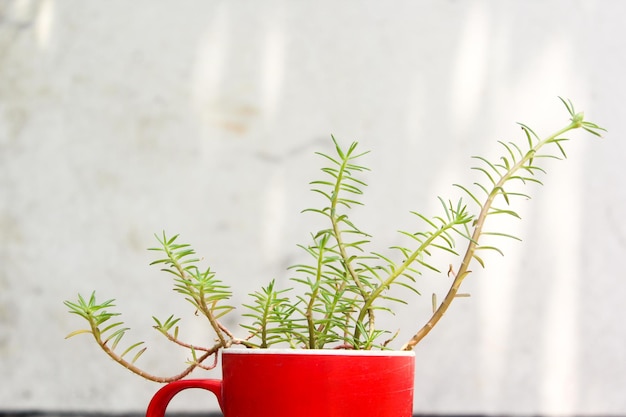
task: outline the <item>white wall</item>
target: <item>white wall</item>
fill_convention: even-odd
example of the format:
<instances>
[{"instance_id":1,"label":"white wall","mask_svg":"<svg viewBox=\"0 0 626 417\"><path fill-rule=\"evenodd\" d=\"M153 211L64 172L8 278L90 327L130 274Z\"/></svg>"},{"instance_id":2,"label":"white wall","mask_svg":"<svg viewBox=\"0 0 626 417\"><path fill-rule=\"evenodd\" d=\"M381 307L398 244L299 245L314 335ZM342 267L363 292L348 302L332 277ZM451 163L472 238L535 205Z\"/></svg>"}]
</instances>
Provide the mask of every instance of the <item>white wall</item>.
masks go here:
<instances>
[{"instance_id":1,"label":"white wall","mask_svg":"<svg viewBox=\"0 0 626 417\"><path fill-rule=\"evenodd\" d=\"M626 414L626 375L623 260L626 246L623 123L626 2L619 1L299 1L105 1L3 0L0 4L0 333L0 409L142 411L158 386L135 377L103 356L87 336L65 341L63 336L83 324L67 312L61 301L96 290L101 298L115 298L133 330L128 337L151 345L140 364L160 374L180 368L187 354L160 347L164 343L151 328L151 317L186 311L186 333L201 340L204 329L182 302L172 301L169 280L148 266L154 232L181 233L235 290L235 304L272 277L288 286L286 269L301 253L295 244L306 243L315 220L298 212L320 201L308 191L308 182L319 177L317 151L330 151L330 133L346 144L356 139L371 153L367 207L356 212L361 225L377 237L380 248L393 244L398 228L411 228L410 209L434 213L437 195L454 195L452 183L466 180L473 154L494 155L496 140L521 138L516 121L528 123L540 133L550 133L568 122L557 95L569 97L589 118L610 129L604 140L576 133L567 145L569 160L550 164L545 188L532 187L533 199L517 206L524 220L506 228L525 240L504 245L506 257L488 256L488 270L476 272L464 285L473 298L458 301L433 333L417 348L416 413L572 414ZM419 285L424 294L390 326L403 326L406 336L427 319L431 292L440 291L447 279L426 273ZM186 393L171 409L192 410L217 407L215 401L204 394Z\"/></svg>"}]
</instances>

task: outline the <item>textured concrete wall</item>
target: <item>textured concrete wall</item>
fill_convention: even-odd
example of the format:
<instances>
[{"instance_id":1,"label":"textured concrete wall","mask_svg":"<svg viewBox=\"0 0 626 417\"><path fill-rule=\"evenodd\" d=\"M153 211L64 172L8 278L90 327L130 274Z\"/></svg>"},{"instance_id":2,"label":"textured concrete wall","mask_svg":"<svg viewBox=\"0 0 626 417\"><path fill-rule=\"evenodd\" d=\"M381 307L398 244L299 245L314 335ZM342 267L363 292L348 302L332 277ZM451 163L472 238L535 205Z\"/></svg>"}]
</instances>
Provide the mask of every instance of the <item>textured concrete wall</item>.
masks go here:
<instances>
[{"instance_id":1,"label":"textured concrete wall","mask_svg":"<svg viewBox=\"0 0 626 417\"><path fill-rule=\"evenodd\" d=\"M370 150L366 206L354 213L360 225L375 236L378 249L394 244L397 228L412 229L411 209L435 214L438 195L455 196L451 183L469 180L471 154L496 155L495 140L521 137L516 121L528 123L540 134L551 132L568 122L557 95L569 97L592 119L611 130L604 140L574 133L566 162L549 163L544 187L532 187L533 200L516 205L524 220L505 227L525 240L501 244L507 256L487 255L488 270L477 267L463 289L473 297L458 301L431 335L417 349L415 411L421 413L624 414L626 377L623 256L626 248L623 123L626 3L621 1L328 1L152 1L0 0L0 376L0 409L141 411L158 386L139 379L107 359L85 335L64 342L65 335L83 324L67 312L61 301L96 290L101 299L115 297L132 331L128 340L146 340L150 347L139 364L157 373L168 374L180 367L188 354L169 347L151 328L151 315L185 314L184 333L199 341L206 339L205 325L179 300L172 300L169 280L148 266L154 232L181 233L235 290L234 303L245 302L247 293L273 278L288 286L286 267L303 256L295 244L306 243L318 220L299 211L321 201L308 190L308 182L319 177L317 151L330 151L330 134L346 144L355 139ZM403 340L428 317L431 292L442 292L448 279L427 273L417 285L424 295L389 321L391 330L401 327ZM173 401L172 410L216 409L215 400L192 391ZM236 328L237 314L226 323Z\"/></svg>"}]
</instances>

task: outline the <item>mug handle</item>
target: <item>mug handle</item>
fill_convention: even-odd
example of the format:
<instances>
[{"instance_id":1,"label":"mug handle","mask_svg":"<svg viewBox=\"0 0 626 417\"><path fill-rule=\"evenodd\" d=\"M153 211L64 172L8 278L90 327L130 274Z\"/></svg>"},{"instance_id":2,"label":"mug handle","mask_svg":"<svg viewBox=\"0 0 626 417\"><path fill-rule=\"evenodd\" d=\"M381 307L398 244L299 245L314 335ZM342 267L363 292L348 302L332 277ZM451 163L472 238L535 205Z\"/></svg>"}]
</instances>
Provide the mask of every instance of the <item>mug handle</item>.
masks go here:
<instances>
[{"instance_id":1,"label":"mug handle","mask_svg":"<svg viewBox=\"0 0 626 417\"><path fill-rule=\"evenodd\" d=\"M167 406L176 394L183 390L191 388L198 388L210 391L217 397L220 408L223 409L222 388L222 380L204 379L190 379L188 380L180 380L169 383L158 390L151 400L147 408L146 417L164 417Z\"/></svg>"}]
</instances>

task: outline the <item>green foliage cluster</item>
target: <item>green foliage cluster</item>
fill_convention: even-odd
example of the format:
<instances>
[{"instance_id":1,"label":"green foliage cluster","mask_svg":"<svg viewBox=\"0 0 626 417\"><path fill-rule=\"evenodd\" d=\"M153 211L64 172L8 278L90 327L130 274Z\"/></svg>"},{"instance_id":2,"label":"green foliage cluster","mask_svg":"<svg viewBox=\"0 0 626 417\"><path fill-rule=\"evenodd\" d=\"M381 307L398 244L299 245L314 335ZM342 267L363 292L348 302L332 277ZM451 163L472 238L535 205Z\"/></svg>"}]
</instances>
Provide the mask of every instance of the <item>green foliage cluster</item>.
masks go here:
<instances>
[{"instance_id":1,"label":"green foliage cluster","mask_svg":"<svg viewBox=\"0 0 626 417\"><path fill-rule=\"evenodd\" d=\"M366 185L358 175L369 169L359 162L367 152L359 152L357 142L344 150L333 137L334 155L318 153L328 163L322 170L323 178L312 182L312 191L321 195L325 203L321 208L311 208L304 210L325 218L327 227L312 234L311 244L300 246L308 255L310 262L292 266L294 284L299 290L278 289L274 281L252 294L243 316L251 321L241 325L247 332L246 338L237 338L219 320L235 308L228 304L232 291L208 268L201 268L194 251L188 244L178 243L178 236L157 235L159 246L151 249L162 255L152 263L173 276L175 290L191 303L196 312L206 317L215 336L213 344L207 347L194 346L179 340L179 319L171 316L164 320L154 318L155 328L169 340L190 350L191 358L182 373L166 378L151 375L136 366L136 362L146 349L142 342L134 343L119 353L117 347L128 330L116 317L120 314L107 311L114 306L114 299L98 303L93 293L87 302L80 294L77 302L65 302L71 313L81 316L89 323L89 328L70 333L68 337L83 333L90 333L102 349L117 362L147 379L164 382L182 378L198 367L208 369L215 365L204 365L207 358L216 357L217 350L237 344L252 348L276 346L311 349L337 348L348 349L386 349L396 335L376 326L376 315L381 311L392 312L391 304L407 302L391 295L390 289L395 286L416 293L416 278L424 271L442 273L429 259L436 250L459 257L459 267L448 269L454 278L448 292L440 303L433 297L433 315L401 349L410 350L430 332L456 297L461 283L470 274L469 265L474 260L484 267L483 251L502 251L495 246L481 244L482 235L518 239L504 231L484 229L487 218L494 215L519 217L510 205L513 198L531 198L516 187L529 183L542 183L536 176L546 172L537 163L546 158L566 158L563 134L579 128L599 137L603 128L584 120L584 113L576 113L571 101L561 99L570 115L570 121L564 128L542 139L528 126L521 124L526 144L499 141L504 154L494 162L480 156L473 157L479 164L472 168L481 173L484 180L470 186L454 184L468 196L455 202L439 198L442 214L431 218L414 211L420 231L400 231L412 245L391 247L392 256L369 250L372 237L352 222L349 216L350 209L362 204L358 199ZM464 251L458 251L459 241L466 245Z\"/></svg>"}]
</instances>

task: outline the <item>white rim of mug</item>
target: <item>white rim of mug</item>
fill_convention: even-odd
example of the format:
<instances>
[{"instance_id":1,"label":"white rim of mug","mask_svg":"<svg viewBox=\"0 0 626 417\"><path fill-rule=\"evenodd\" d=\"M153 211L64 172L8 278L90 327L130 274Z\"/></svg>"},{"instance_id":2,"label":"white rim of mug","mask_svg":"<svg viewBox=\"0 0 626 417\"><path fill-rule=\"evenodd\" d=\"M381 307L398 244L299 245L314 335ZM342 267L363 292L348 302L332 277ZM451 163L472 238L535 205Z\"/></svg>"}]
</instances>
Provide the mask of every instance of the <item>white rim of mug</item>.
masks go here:
<instances>
[{"instance_id":1,"label":"white rim of mug","mask_svg":"<svg viewBox=\"0 0 626 417\"><path fill-rule=\"evenodd\" d=\"M234 347L222 350L222 354L253 354L257 355L272 354L297 355L308 355L317 356L321 355L336 356L416 356L413 351L376 350L359 350L337 349L300 349L278 348L255 349Z\"/></svg>"}]
</instances>

